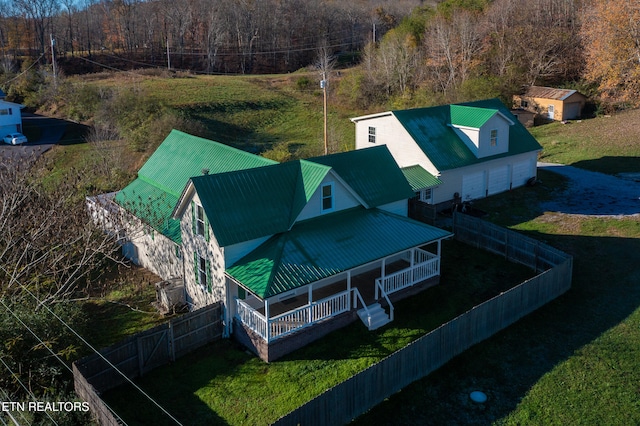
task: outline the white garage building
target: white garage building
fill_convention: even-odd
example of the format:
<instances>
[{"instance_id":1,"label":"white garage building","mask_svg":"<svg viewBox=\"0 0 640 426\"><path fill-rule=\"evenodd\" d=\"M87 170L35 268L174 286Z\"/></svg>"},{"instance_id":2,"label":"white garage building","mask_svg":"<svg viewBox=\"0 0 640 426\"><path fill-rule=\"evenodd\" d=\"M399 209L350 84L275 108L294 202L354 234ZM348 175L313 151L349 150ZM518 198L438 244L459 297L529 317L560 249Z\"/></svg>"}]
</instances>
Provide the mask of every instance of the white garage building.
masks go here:
<instances>
[{"instance_id":1,"label":"white garage building","mask_svg":"<svg viewBox=\"0 0 640 426\"><path fill-rule=\"evenodd\" d=\"M453 201L467 201L484 197L525 185L529 179L536 177L536 164L538 152L542 149L538 142L498 99L467 103L387 112L352 118L356 126L356 150L382 144L386 145L402 169L421 167L425 176L430 175L437 179L423 180L434 182L433 186L417 189L422 200L435 205L448 206Z\"/></svg>"}]
</instances>

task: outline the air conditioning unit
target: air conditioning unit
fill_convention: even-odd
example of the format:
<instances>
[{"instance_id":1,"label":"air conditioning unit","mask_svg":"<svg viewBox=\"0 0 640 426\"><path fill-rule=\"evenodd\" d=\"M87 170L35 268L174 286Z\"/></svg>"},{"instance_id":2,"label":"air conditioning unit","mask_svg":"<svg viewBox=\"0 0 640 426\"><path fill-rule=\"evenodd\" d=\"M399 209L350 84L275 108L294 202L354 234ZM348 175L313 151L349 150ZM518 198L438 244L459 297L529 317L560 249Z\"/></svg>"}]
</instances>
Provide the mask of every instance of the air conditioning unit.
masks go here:
<instances>
[{"instance_id":1,"label":"air conditioning unit","mask_svg":"<svg viewBox=\"0 0 640 426\"><path fill-rule=\"evenodd\" d=\"M186 306L185 293L185 289L183 280L179 278L162 281L155 284L156 290L156 308L163 314L172 313L183 310Z\"/></svg>"}]
</instances>

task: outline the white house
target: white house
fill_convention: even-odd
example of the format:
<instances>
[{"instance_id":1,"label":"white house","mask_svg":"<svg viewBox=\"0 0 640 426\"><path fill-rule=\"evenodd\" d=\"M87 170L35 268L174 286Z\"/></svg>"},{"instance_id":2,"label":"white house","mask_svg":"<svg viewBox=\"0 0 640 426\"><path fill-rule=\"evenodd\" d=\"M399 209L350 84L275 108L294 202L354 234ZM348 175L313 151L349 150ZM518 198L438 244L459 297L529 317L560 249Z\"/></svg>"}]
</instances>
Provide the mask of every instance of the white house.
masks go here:
<instances>
[{"instance_id":1,"label":"white house","mask_svg":"<svg viewBox=\"0 0 640 426\"><path fill-rule=\"evenodd\" d=\"M415 188L424 202L447 207L453 201L467 201L484 197L525 185L528 180L536 177L536 163L538 153L542 148L527 130L498 99L467 103L387 112L352 118L356 126L356 150L379 145L386 145L396 161L408 177L422 175L423 188Z\"/></svg>"},{"instance_id":2,"label":"white house","mask_svg":"<svg viewBox=\"0 0 640 426\"><path fill-rule=\"evenodd\" d=\"M8 134L17 132L22 133L22 121L20 109L24 106L19 104L10 102L4 100L0 100L0 139Z\"/></svg>"},{"instance_id":3,"label":"white house","mask_svg":"<svg viewBox=\"0 0 640 426\"><path fill-rule=\"evenodd\" d=\"M225 335L232 335L266 361L273 360L359 318L372 330L393 320L393 302L439 282L441 241L452 236L449 232L407 218L407 201L414 193L386 147L380 146L305 160L278 163L210 141L173 131L140 170L135 181L111 198L116 206L136 218L146 231L127 240L127 255L166 278L183 278L187 303L192 310L218 301L223 304Z\"/></svg>"}]
</instances>

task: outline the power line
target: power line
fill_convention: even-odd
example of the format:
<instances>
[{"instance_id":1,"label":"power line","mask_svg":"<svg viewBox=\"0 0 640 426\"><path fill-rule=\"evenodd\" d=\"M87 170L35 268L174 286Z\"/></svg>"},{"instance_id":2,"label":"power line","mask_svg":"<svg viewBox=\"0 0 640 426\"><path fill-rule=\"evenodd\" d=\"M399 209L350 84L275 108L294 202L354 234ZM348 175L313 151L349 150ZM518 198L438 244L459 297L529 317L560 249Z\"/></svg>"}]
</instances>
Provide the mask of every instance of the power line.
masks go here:
<instances>
[{"instance_id":1,"label":"power line","mask_svg":"<svg viewBox=\"0 0 640 426\"><path fill-rule=\"evenodd\" d=\"M54 312L43 302L38 299L30 290L17 280L14 281L25 291L38 302L38 306L42 306L77 337L129 383L177 424L182 426L182 424L172 415L149 395L137 385L133 381L102 354ZM0 301L24 326L24 323L11 311L8 308L1 298ZM70 367L65 364L57 355L55 355L66 367L69 371L73 372ZM29 329L40 342L44 345L44 343ZM9 274L4 267L0 266L4 271L5 273Z\"/></svg>"},{"instance_id":2,"label":"power line","mask_svg":"<svg viewBox=\"0 0 640 426\"><path fill-rule=\"evenodd\" d=\"M44 55L45 54L41 54L29 67L19 74L12 78L2 83L2 85L4 85L18 78L24 74L36 65L39 61Z\"/></svg>"},{"instance_id":3,"label":"power line","mask_svg":"<svg viewBox=\"0 0 640 426\"><path fill-rule=\"evenodd\" d=\"M5 411L11 420L17 425L18 425L18 423L11 413L9 411ZM0 388L5 399L3 400L8 401L9 401L9 395L8 395L6 390ZM25 422L31 424L25 415L22 411L19 411L20 415L21 415ZM6 425L6 424L2 418L0 416L0 420L2 420L2 424Z\"/></svg>"},{"instance_id":4,"label":"power line","mask_svg":"<svg viewBox=\"0 0 640 426\"><path fill-rule=\"evenodd\" d=\"M15 373L13 371L0 355L0 361L7 369L10 373L18 382L25 391L30 395L33 400L37 402L37 399L31 390L28 389L20 379L18 375ZM51 416L48 411L45 410L45 413L53 423L57 426L58 424Z\"/></svg>"}]
</instances>

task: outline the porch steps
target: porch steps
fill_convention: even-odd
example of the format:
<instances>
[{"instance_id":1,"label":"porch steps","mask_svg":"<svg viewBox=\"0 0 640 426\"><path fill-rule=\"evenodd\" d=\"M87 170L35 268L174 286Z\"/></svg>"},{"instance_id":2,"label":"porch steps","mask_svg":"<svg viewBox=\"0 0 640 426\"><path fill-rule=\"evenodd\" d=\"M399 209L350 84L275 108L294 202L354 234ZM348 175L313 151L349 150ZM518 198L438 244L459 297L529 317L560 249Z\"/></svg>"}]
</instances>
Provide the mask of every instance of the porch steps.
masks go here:
<instances>
[{"instance_id":1,"label":"porch steps","mask_svg":"<svg viewBox=\"0 0 640 426\"><path fill-rule=\"evenodd\" d=\"M367 307L368 311L363 308L357 311L360 318L367 328L371 331L381 327L392 321L379 303L375 303Z\"/></svg>"}]
</instances>

